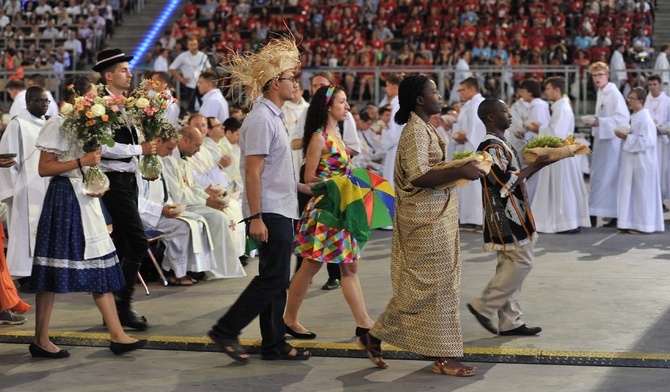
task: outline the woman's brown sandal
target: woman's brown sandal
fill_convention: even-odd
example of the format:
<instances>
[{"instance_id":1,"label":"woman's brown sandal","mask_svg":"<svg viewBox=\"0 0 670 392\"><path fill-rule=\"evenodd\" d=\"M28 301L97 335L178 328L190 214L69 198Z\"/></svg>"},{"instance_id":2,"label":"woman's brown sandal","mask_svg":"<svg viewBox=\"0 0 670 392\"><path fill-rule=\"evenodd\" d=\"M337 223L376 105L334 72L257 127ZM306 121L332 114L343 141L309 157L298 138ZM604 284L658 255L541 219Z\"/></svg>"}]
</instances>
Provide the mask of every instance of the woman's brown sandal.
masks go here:
<instances>
[{"instance_id":1,"label":"woman's brown sandal","mask_svg":"<svg viewBox=\"0 0 670 392\"><path fill-rule=\"evenodd\" d=\"M477 367L472 367L464 365L452 358L439 358L441 359L436 359L431 370L435 373L459 377L467 377L474 376L477 371Z\"/></svg>"},{"instance_id":2,"label":"woman's brown sandal","mask_svg":"<svg viewBox=\"0 0 670 392\"><path fill-rule=\"evenodd\" d=\"M373 363L378 367L384 369L388 368L388 364L384 361L382 357L381 340L375 338L368 332L357 338L357 342L358 346L365 352Z\"/></svg>"}]
</instances>

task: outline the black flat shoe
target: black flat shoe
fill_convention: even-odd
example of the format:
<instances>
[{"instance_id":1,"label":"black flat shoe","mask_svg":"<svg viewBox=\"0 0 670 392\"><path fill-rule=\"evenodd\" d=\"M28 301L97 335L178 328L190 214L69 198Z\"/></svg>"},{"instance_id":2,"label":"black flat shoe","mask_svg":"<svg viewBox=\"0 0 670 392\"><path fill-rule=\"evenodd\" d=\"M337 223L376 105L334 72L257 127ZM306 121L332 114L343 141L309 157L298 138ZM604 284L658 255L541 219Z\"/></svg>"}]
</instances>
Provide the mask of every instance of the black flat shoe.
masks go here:
<instances>
[{"instance_id":1,"label":"black flat shoe","mask_svg":"<svg viewBox=\"0 0 670 392\"><path fill-rule=\"evenodd\" d=\"M523 325L517 328L511 330L505 331L501 331L498 335L505 336L511 336L515 335L522 336L530 336L538 334L542 331L542 327L528 327L525 323Z\"/></svg>"},{"instance_id":2,"label":"black flat shoe","mask_svg":"<svg viewBox=\"0 0 670 392\"><path fill-rule=\"evenodd\" d=\"M291 329L289 326L285 325L286 334L288 334L298 339L302 339L309 340L314 339L316 338L316 334L312 332L308 331L306 332L308 333L299 333Z\"/></svg>"},{"instance_id":3,"label":"black flat shoe","mask_svg":"<svg viewBox=\"0 0 670 392\"><path fill-rule=\"evenodd\" d=\"M478 312L469 304L467 304L467 307L469 311L473 314L482 327L483 327L490 332L494 334L498 334L498 330L493 325L490 319L482 315Z\"/></svg>"},{"instance_id":4,"label":"black flat shoe","mask_svg":"<svg viewBox=\"0 0 670 392\"><path fill-rule=\"evenodd\" d=\"M147 340L138 340L137 342L126 344L110 341L110 350L116 355L120 355L124 353L139 349L143 347L147 344Z\"/></svg>"},{"instance_id":5,"label":"black flat shoe","mask_svg":"<svg viewBox=\"0 0 670 392\"><path fill-rule=\"evenodd\" d=\"M355 330L355 336L360 337L364 335L370 331L370 329L368 328L359 327L357 326Z\"/></svg>"},{"instance_id":6,"label":"black flat shoe","mask_svg":"<svg viewBox=\"0 0 670 392\"><path fill-rule=\"evenodd\" d=\"M34 343L29 344L29 351L32 357L35 358L41 357L40 358L58 359L65 358L70 356L69 352L65 350L61 350L57 352L50 352L42 348Z\"/></svg>"}]
</instances>

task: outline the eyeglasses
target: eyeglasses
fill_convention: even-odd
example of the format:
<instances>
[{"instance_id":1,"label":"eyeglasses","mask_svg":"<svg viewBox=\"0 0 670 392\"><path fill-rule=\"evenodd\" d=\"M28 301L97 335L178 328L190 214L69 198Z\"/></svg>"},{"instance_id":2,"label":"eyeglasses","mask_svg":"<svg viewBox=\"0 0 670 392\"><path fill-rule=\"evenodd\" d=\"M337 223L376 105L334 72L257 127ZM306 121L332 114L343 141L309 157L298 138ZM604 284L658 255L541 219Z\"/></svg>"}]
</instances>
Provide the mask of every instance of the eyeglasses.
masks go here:
<instances>
[{"instance_id":1,"label":"eyeglasses","mask_svg":"<svg viewBox=\"0 0 670 392\"><path fill-rule=\"evenodd\" d=\"M50 104L51 101L48 99L33 99L30 101L40 104L46 104L46 105Z\"/></svg>"},{"instance_id":2,"label":"eyeglasses","mask_svg":"<svg viewBox=\"0 0 670 392\"><path fill-rule=\"evenodd\" d=\"M294 76L290 76L292 77L286 77L284 78L280 77L275 80L281 81L284 80L288 80L292 82L296 82L294 81L296 80Z\"/></svg>"}]
</instances>

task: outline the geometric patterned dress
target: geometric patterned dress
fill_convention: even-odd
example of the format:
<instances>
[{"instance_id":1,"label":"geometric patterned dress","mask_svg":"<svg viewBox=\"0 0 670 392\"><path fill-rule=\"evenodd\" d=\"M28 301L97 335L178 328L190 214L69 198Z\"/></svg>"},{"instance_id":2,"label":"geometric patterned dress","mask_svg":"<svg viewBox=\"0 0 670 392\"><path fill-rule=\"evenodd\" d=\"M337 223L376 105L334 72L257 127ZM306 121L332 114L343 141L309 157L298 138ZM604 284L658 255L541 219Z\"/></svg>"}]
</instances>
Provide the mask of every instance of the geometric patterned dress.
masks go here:
<instances>
[{"instance_id":1,"label":"geometric patterned dress","mask_svg":"<svg viewBox=\"0 0 670 392\"><path fill-rule=\"evenodd\" d=\"M320 195L311 198L302 214L297 226L297 233L294 245L294 253L299 257L325 263L350 263L358 260L360 253L357 241L347 229L342 229L330 227L320 222L321 209L314 207L324 196ZM324 137L328 152L322 155L316 171L318 177L328 179L333 177L349 175L351 171L350 159L345 149L340 146L331 136L319 129L316 132Z\"/></svg>"}]
</instances>

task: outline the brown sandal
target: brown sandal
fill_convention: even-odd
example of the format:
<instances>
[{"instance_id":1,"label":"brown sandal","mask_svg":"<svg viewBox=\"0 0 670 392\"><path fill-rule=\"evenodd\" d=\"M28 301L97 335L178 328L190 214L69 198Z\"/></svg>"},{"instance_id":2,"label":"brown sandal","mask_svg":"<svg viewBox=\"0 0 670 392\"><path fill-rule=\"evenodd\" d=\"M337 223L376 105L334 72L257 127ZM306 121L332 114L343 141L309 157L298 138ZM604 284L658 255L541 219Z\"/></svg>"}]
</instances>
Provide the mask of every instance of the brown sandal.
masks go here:
<instances>
[{"instance_id":1,"label":"brown sandal","mask_svg":"<svg viewBox=\"0 0 670 392\"><path fill-rule=\"evenodd\" d=\"M436 373L441 374L459 377L467 377L474 376L477 371L477 367L472 367L464 365L452 358L443 358L441 359L436 359L434 363L432 368L432 372Z\"/></svg>"},{"instance_id":2,"label":"brown sandal","mask_svg":"<svg viewBox=\"0 0 670 392\"><path fill-rule=\"evenodd\" d=\"M365 352L373 363L378 367L384 369L388 368L388 364L383 360L382 356L381 341L372 337L369 332L368 332L357 338L357 342L358 346ZM378 342L372 341L374 340Z\"/></svg>"}]
</instances>

